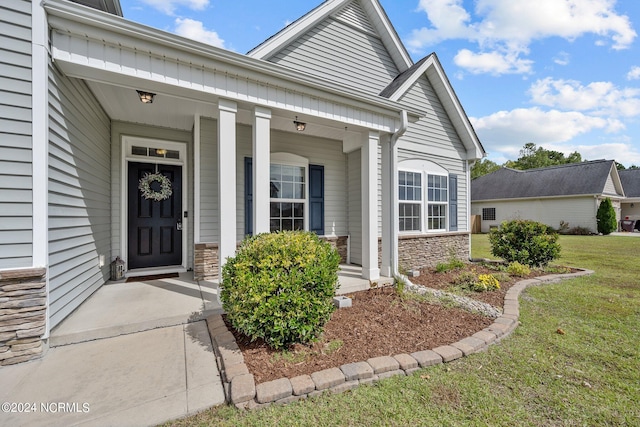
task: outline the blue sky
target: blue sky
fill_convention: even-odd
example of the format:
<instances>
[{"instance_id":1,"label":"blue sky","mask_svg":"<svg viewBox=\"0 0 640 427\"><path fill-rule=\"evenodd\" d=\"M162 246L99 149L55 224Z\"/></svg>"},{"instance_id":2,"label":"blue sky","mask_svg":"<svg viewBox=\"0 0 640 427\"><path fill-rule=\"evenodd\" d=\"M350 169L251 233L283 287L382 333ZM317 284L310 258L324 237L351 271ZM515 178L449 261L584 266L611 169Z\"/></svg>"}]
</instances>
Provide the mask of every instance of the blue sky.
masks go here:
<instances>
[{"instance_id":1,"label":"blue sky","mask_svg":"<svg viewBox=\"0 0 640 427\"><path fill-rule=\"evenodd\" d=\"M640 165L640 43L637 33L640 29L640 0L380 0L390 19L415 62L435 50L490 159L498 163L517 158L519 150L527 142L566 153L579 151L585 160L614 159L626 166ZM322 0L276 0L266 1L244 0L121 0L124 16L131 20L244 54L288 24L320 4Z\"/></svg>"}]
</instances>

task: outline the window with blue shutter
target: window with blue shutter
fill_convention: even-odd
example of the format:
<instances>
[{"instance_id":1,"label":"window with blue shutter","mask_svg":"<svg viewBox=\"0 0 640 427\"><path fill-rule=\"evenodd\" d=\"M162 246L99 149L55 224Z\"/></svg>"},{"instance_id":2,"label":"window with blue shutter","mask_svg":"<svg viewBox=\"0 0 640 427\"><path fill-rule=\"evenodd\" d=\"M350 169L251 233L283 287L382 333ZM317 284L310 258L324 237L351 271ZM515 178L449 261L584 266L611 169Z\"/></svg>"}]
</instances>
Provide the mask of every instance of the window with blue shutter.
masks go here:
<instances>
[{"instance_id":1,"label":"window with blue shutter","mask_svg":"<svg viewBox=\"0 0 640 427\"><path fill-rule=\"evenodd\" d=\"M309 165L309 229L319 235L324 235L324 166L318 165Z\"/></svg>"},{"instance_id":2,"label":"window with blue shutter","mask_svg":"<svg viewBox=\"0 0 640 427\"><path fill-rule=\"evenodd\" d=\"M320 235L324 235L324 166L318 165L309 165L309 230L314 232ZM245 193L245 235L253 235L252 208L253 199L252 164L252 158L245 156L245 181L244 185ZM266 212L267 215L271 213Z\"/></svg>"},{"instance_id":3,"label":"window with blue shutter","mask_svg":"<svg viewBox=\"0 0 640 427\"><path fill-rule=\"evenodd\" d=\"M450 174L449 177L449 231L458 231L458 198L457 185L458 179L457 175Z\"/></svg>"},{"instance_id":4,"label":"window with blue shutter","mask_svg":"<svg viewBox=\"0 0 640 427\"><path fill-rule=\"evenodd\" d=\"M252 183L252 158L248 157L245 157L245 180L244 184L245 192L245 235L253 235L252 209L253 195Z\"/></svg>"}]
</instances>

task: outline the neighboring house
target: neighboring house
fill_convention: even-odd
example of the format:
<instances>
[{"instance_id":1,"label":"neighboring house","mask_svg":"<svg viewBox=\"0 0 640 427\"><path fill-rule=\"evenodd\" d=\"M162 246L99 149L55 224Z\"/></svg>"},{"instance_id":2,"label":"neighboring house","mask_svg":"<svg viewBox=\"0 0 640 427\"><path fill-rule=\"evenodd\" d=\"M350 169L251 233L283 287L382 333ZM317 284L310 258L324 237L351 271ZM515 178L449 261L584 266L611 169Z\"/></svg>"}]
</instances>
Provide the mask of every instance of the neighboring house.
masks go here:
<instances>
[{"instance_id":1,"label":"neighboring house","mask_svg":"<svg viewBox=\"0 0 640 427\"><path fill-rule=\"evenodd\" d=\"M606 198L610 198L616 211L616 218L620 220L621 202L625 195L615 162L610 160L597 160L529 170L518 170L503 168L473 180L471 184L471 214L481 216L481 232L487 232L505 220L526 219L538 221L557 229L565 222L570 228L583 227L597 233L596 215L600 202Z\"/></svg>"},{"instance_id":2,"label":"neighboring house","mask_svg":"<svg viewBox=\"0 0 640 427\"><path fill-rule=\"evenodd\" d=\"M626 198L621 203L621 219L635 220L636 222L635 227L637 231L640 227L640 169L631 169L618 171L622 184Z\"/></svg>"},{"instance_id":3,"label":"neighboring house","mask_svg":"<svg viewBox=\"0 0 640 427\"><path fill-rule=\"evenodd\" d=\"M362 265L362 277L371 280L393 275L399 268L424 267L454 255L469 257L469 166L485 153L434 53L414 64L377 0L328 0L244 56L123 19L118 0L48 1L5 0L2 4L0 61L0 183L0 365L37 357L50 331L110 278L110 264L120 256L127 276L193 270L195 279L218 278L225 259L234 255L238 243L248 234L290 229L312 230L338 247L344 262ZM172 193L159 202L143 197L138 187L145 174L158 172L171 183ZM161 182L149 183L155 191Z\"/></svg>"}]
</instances>

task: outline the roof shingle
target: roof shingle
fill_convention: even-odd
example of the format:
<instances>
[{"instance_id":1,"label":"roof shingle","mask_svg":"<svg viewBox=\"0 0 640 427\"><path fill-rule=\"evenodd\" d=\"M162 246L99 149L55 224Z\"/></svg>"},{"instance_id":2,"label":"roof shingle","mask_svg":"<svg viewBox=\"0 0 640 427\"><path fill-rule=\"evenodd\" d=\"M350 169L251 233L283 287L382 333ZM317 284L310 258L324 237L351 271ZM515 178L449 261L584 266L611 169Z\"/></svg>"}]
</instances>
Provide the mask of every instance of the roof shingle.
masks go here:
<instances>
[{"instance_id":1,"label":"roof shingle","mask_svg":"<svg viewBox=\"0 0 640 427\"><path fill-rule=\"evenodd\" d=\"M504 167L494 172L475 179L471 183L471 201L525 198L580 195L602 194L611 171L615 167L614 160L597 160L542 168L525 170L517 170Z\"/></svg>"}]
</instances>

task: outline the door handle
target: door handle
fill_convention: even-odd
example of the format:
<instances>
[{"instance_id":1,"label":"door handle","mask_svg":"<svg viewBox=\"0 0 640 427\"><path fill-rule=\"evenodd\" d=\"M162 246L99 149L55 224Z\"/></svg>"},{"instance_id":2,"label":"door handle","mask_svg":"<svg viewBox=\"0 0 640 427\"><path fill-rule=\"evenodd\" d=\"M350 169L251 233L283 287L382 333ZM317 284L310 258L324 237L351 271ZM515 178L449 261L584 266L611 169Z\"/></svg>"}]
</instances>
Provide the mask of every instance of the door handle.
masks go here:
<instances>
[{"instance_id":1,"label":"door handle","mask_svg":"<svg viewBox=\"0 0 640 427\"><path fill-rule=\"evenodd\" d=\"M176 225L176 227L178 231L182 231L182 221L180 220L179 219Z\"/></svg>"}]
</instances>

